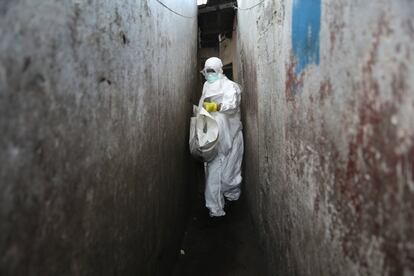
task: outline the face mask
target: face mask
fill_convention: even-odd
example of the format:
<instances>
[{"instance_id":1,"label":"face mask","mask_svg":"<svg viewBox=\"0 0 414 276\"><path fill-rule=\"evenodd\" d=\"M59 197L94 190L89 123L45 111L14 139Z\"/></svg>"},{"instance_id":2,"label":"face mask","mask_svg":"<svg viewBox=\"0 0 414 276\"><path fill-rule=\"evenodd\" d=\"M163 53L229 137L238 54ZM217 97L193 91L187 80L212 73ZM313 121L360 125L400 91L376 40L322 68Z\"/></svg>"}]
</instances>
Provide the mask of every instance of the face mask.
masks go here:
<instances>
[{"instance_id":1,"label":"face mask","mask_svg":"<svg viewBox=\"0 0 414 276\"><path fill-rule=\"evenodd\" d=\"M206 75L206 79L210 84L213 83L219 79L219 74L217 73L210 73Z\"/></svg>"}]
</instances>

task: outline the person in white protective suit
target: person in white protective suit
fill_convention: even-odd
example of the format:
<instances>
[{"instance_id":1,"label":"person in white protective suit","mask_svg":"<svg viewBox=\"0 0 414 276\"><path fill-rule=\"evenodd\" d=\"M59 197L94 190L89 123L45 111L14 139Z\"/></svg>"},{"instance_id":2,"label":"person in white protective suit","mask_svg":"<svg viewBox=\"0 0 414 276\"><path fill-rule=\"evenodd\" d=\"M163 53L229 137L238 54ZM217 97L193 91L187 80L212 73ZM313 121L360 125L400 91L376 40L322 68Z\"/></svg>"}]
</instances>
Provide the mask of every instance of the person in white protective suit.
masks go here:
<instances>
[{"instance_id":1,"label":"person in white protective suit","mask_svg":"<svg viewBox=\"0 0 414 276\"><path fill-rule=\"evenodd\" d=\"M206 179L205 192L205 198L206 206L209 210L212 217L225 216L224 208L225 198L230 201L234 201L239 199L241 192L240 184L242 180L241 171L241 167L244 149L243 145L242 124L240 118L240 110L241 90L238 84L229 80L223 73L222 66L222 62L219 58L213 57L205 61L205 66L201 73L205 76L206 80L204 84L202 95L199 102L199 108L204 107L214 118L217 122L219 127L218 149L218 153L216 157L205 165L205 175Z\"/></svg>"}]
</instances>

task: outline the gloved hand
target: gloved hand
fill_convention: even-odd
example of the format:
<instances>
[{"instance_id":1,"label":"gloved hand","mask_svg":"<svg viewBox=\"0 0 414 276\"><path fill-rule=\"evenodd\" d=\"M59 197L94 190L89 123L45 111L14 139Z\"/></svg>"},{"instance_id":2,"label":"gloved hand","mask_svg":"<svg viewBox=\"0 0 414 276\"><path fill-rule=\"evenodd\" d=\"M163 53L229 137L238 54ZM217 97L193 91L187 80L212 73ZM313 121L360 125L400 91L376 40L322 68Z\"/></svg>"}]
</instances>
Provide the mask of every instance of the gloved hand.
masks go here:
<instances>
[{"instance_id":1,"label":"gloved hand","mask_svg":"<svg viewBox=\"0 0 414 276\"><path fill-rule=\"evenodd\" d=\"M204 102L203 105L204 109L208 112L215 112L219 111L220 107L219 109L219 104L218 104L215 102Z\"/></svg>"}]
</instances>

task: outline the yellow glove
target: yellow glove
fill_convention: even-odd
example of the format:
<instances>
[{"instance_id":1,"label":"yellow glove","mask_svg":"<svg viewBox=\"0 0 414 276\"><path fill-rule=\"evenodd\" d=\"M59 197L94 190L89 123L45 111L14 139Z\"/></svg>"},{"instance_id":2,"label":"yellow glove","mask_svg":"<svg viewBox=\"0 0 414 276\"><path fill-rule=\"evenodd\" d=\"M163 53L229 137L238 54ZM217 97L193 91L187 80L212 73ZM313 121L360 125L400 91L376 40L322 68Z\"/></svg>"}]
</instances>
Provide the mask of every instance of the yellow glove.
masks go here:
<instances>
[{"instance_id":1,"label":"yellow glove","mask_svg":"<svg viewBox=\"0 0 414 276\"><path fill-rule=\"evenodd\" d=\"M215 102L204 102L203 105L204 109L208 112L217 112L218 110L218 104Z\"/></svg>"}]
</instances>

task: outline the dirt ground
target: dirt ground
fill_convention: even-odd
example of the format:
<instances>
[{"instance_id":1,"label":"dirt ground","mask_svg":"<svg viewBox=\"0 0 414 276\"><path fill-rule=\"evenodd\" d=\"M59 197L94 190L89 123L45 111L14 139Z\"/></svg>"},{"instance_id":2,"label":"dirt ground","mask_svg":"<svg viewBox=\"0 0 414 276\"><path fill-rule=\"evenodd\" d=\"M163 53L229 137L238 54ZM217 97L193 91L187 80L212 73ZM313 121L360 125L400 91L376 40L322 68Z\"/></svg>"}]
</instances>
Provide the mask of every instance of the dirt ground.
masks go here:
<instances>
[{"instance_id":1,"label":"dirt ground","mask_svg":"<svg viewBox=\"0 0 414 276\"><path fill-rule=\"evenodd\" d=\"M219 218L209 218L207 209L204 206L204 199L199 191L199 197L195 205L192 217L189 223L183 243L180 257L173 273L173 276L184 276L188 275L195 276L234 276L267 275L264 255L258 243L246 202L243 196L239 201L229 203L226 208L226 216Z\"/></svg>"}]
</instances>

